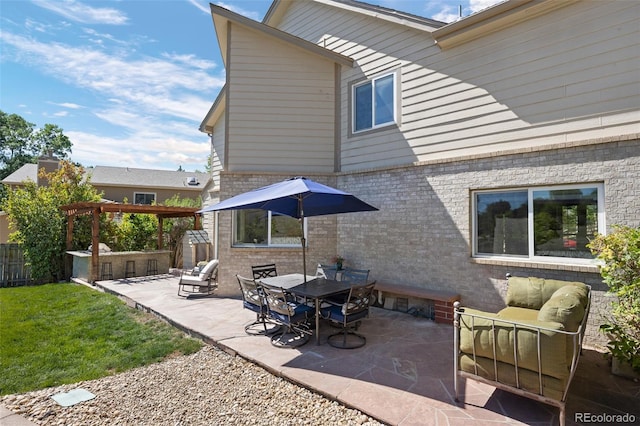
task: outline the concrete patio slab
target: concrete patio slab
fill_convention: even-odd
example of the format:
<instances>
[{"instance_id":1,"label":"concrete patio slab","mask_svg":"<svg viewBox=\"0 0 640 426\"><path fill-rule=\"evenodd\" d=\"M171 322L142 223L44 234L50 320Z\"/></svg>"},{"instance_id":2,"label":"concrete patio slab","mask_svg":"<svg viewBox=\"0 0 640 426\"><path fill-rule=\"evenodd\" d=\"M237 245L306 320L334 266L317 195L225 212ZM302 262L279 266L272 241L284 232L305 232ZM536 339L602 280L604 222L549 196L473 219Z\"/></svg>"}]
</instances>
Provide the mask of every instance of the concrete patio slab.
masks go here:
<instances>
[{"instance_id":1,"label":"concrete patio slab","mask_svg":"<svg viewBox=\"0 0 640 426\"><path fill-rule=\"evenodd\" d=\"M365 347L352 350L339 350L326 344L327 336L336 330L325 324L321 326L320 345L316 345L313 338L308 344L296 349L273 348L268 337L246 335L243 327L255 320L255 314L243 308L240 299L213 296L190 299L177 296L178 277L162 275L147 279L99 281L96 288L118 295L132 306L154 313L187 332L223 349L262 366L271 372L363 412L385 423L402 426L440 424L459 425L551 425L558 424L558 409L469 380L461 380L461 402L455 402L453 396L453 329L451 325L437 324L430 320L372 307L370 317L363 321L359 331L368 338ZM586 348L568 396L566 425L579 424L579 413L606 414L632 414L640 423L640 383L610 375L610 367L601 353Z\"/></svg>"}]
</instances>

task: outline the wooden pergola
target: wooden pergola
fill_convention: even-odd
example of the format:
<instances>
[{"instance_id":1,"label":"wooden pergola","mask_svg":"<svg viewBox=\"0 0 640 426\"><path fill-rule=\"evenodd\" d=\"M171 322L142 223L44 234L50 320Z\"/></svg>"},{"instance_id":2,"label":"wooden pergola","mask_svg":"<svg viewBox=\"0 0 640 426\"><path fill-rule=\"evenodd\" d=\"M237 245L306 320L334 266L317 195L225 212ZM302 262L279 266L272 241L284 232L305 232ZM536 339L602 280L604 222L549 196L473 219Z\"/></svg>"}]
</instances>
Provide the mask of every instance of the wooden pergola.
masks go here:
<instances>
[{"instance_id":1,"label":"wooden pergola","mask_svg":"<svg viewBox=\"0 0 640 426\"><path fill-rule=\"evenodd\" d=\"M157 216L158 220L158 248L160 251L163 247L163 218L188 217L194 217L194 231L201 228L200 214L195 213L201 208L183 207L177 207L153 205L129 204L110 202L80 202L62 206L59 208L64 211L68 218L67 222L66 249L71 251L74 224L73 217L77 216L92 215L92 251L91 255L92 273L92 279L95 283L98 277L99 257L99 215L102 213L122 213L153 214Z\"/></svg>"}]
</instances>

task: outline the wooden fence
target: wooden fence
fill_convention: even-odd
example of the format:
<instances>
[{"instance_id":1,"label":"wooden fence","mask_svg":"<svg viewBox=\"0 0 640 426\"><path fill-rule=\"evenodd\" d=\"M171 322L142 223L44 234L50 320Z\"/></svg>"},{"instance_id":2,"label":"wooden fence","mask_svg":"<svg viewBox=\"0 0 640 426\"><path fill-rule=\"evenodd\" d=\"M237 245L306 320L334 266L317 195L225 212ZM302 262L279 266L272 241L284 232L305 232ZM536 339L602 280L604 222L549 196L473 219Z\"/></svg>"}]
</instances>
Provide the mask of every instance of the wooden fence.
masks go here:
<instances>
[{"instance_id":1,"label":"wooden fence","mask_svg":"<svg viewBox=\"0 0 640 426\"><path fill-rule=\"evenodd\" d=\"M19 244L10 243L8 244L0 244L0 287L9 287L24 286L33 282L30 273L30 268L25 263L23 251Z\"/></svg>"}]
</instances>

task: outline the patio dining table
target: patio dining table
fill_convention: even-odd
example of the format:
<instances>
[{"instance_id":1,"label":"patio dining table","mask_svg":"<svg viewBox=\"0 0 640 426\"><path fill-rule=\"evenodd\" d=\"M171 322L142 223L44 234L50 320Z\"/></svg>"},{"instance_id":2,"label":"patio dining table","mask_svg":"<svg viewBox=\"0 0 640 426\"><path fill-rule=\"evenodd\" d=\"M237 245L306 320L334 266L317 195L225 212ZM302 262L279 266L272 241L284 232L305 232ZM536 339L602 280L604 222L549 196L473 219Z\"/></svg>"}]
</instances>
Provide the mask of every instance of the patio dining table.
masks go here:
<instances>
[{"instance_id":1,"label":"patio dining table","mask_svg":"<svg viewBox=\"0 0 640 426\"><path fill-rule=\"evenodd\" d=\"M260 280L262 284L271 287L279 287L287 290L296 296L313 299L315 306L315 328L316 344L319 345L320 309L321 300L333 295L349 292L351 286L348 282L338 281L319 277L307 276L306 283L303 274L289 274L280 276L264 278Z\"/></svg>"}]
</instances>

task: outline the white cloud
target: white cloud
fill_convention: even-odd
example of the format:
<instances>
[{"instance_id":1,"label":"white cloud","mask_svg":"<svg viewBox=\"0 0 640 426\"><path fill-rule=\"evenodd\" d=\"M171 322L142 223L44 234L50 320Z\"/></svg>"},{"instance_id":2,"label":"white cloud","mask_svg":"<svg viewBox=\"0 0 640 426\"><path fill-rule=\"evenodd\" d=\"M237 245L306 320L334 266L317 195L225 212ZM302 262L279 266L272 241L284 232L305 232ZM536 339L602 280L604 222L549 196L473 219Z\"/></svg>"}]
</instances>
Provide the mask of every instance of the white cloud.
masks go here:
<instances>
[{"instance_id":1,"label":"white cloud","mask_svg":"<svg viewBox=\"0 0 640 426\"><path fill-rule=\"evenodd\" d=\"M126 45L129 43L124 41L119 40L112 35L108 33L100 33L93 29L89 28L82 28L82 31L89 36L95 38L89 38L89 40L99 44L103 44L105 39L121 45Z\"/></svg>"},{"instance_id":2,"label":"white cloud","mask_svg":"<svg viewBox=\"0 0 640 426\"><path fill-rule=\"evenodd\" d=\"M459 18L459 12L456 7L448 6L444 6L441 10L433 15L432 18L439 21L449 23L455 21Z\"/></svg>"},{"instance_id":3,"label":"white cloud","mask_svg":"<svg viewBox=\"0 0 640 426\"><path fill-rule=\"evenodd\" d=\"M208 1L206 4L202 4L197 0L188 0L189 2L190 3L200 10L206 14L210 14L210 9L208 6Z\"/></svg>"},{"instance_id":4,"label":"white cloud","mask_svg":"<svg viewBox=\"0 0 640 426\"><path fill-rule=\"evenodd\" d=\"M246 10L239 7L234 4L230 4L218 1L220 2L216 2L216 5L221 7L232 11L238 14L257 21L261 21L262 17L256 12Z\"/></svg>"},{"instance_id":5,"label":"white cloud","mask_svg":"<svg viewBox=\"0 0 640 426\"><path fill-rule=\"evenodd\" d=\"M470 9L472 13L478 12L482 10L504 1L505 0L470 0L469 3L469 9Z\"/></svg>"},{"instance_id":6,"label":"white cloud","mask_svg":"<svg viewBox=\"0 0 640 426\"><path fill-rule=\"evenodd\" d=\"M78 109L83 108L82 106L74 103L65 102L61 103L49 102L50 103L54 105L55 105L70 109Z\"/></svg>"},{"instance_id":7,"label":"white cloud","mask_svg":"<svg viewBox=\"0 0 640 426\"><path fill-rule=\"evenodd\" d=\"M200 93L213 93L224 85L224 76L214 77L204 70L214 67L214 63L189 56L170 56L166 59L147 57L132 59L127 57L111 55L88 48L70 46L59 43L43 43L33 39L2 32L0 38L2 42L18 50L17 57L39 67L43 71L74 86L93 90L106 97L116 99L138 111L156 114L165 114L199 122L210 107L211 99L201 97Z\"/></svg>"},{"instance_id":8,"label":"white cloud","mask_svg":"<svg viewBox=\"0 0 640 426\"><path fill-rule=\"evenodd\" d=\"M216 64L193 55L165 54L160 57L131 57L131 52L123 51L116 55L86 47L75 47L60 43L44 43L34 39L0 31L0 41L7 59L29 64L48 74L73 86L95 92L99 104L91 109L71 102L51 103L69 110L84 108L86 112L115 127L106 136L97 131L82 131L65 127L65 133L73 143L71 159L85 165L111 165L163 169L169 164L182 165L186 170L203 169L210 149L208 137L198 130L199 123L205 116L218 89L224 85L224 76L214 77L210 71ZM63 117L68 111L59 111L55 116Z\"/></svg>"},{"instance_id":9,"label":"white cloud","mask_svg":"<svg viewBox=\"0 0 640 426\"><path fill-rule=\"evenodd\" d=\"M198 58L192 54L184 54L180 55L176 54L163 53L162 56L174 62L178 62L198 68L203 70L215 68L216 67L216 63L212 61Z\"/></svg>"},{"instance_id":10,"label":"white cloud","mask_svg":"<svg viewBox=\"0 0 640 426\"><path fill-rule=\"evenodd\" d=\"M209 145L204 134L201 143L169 136L158 135L154 137L144 134L133 134L124 138L104 137L82 132L69 131L64 133L69 137L73 144L71 159L86 166L104 165L108 166L131 167L155 169L166 169L166 164L175 164L174 170L180 165L187 170L193 170L198 169L203 171L209 151Z\"/></svg>"},{"instance_id":11,"label":"white cloud","mask_svg":"<svg viewBox=\"0 0 640 426\"><path fill-rule=\"evenodd\" d=\"M70 20L87 24L91 23L117 25L125 25L128 21L128 17L119 10L111 8L95 8L74 0L34 0L35 4L58 14Z\"/></svg>"}]
</instances>

